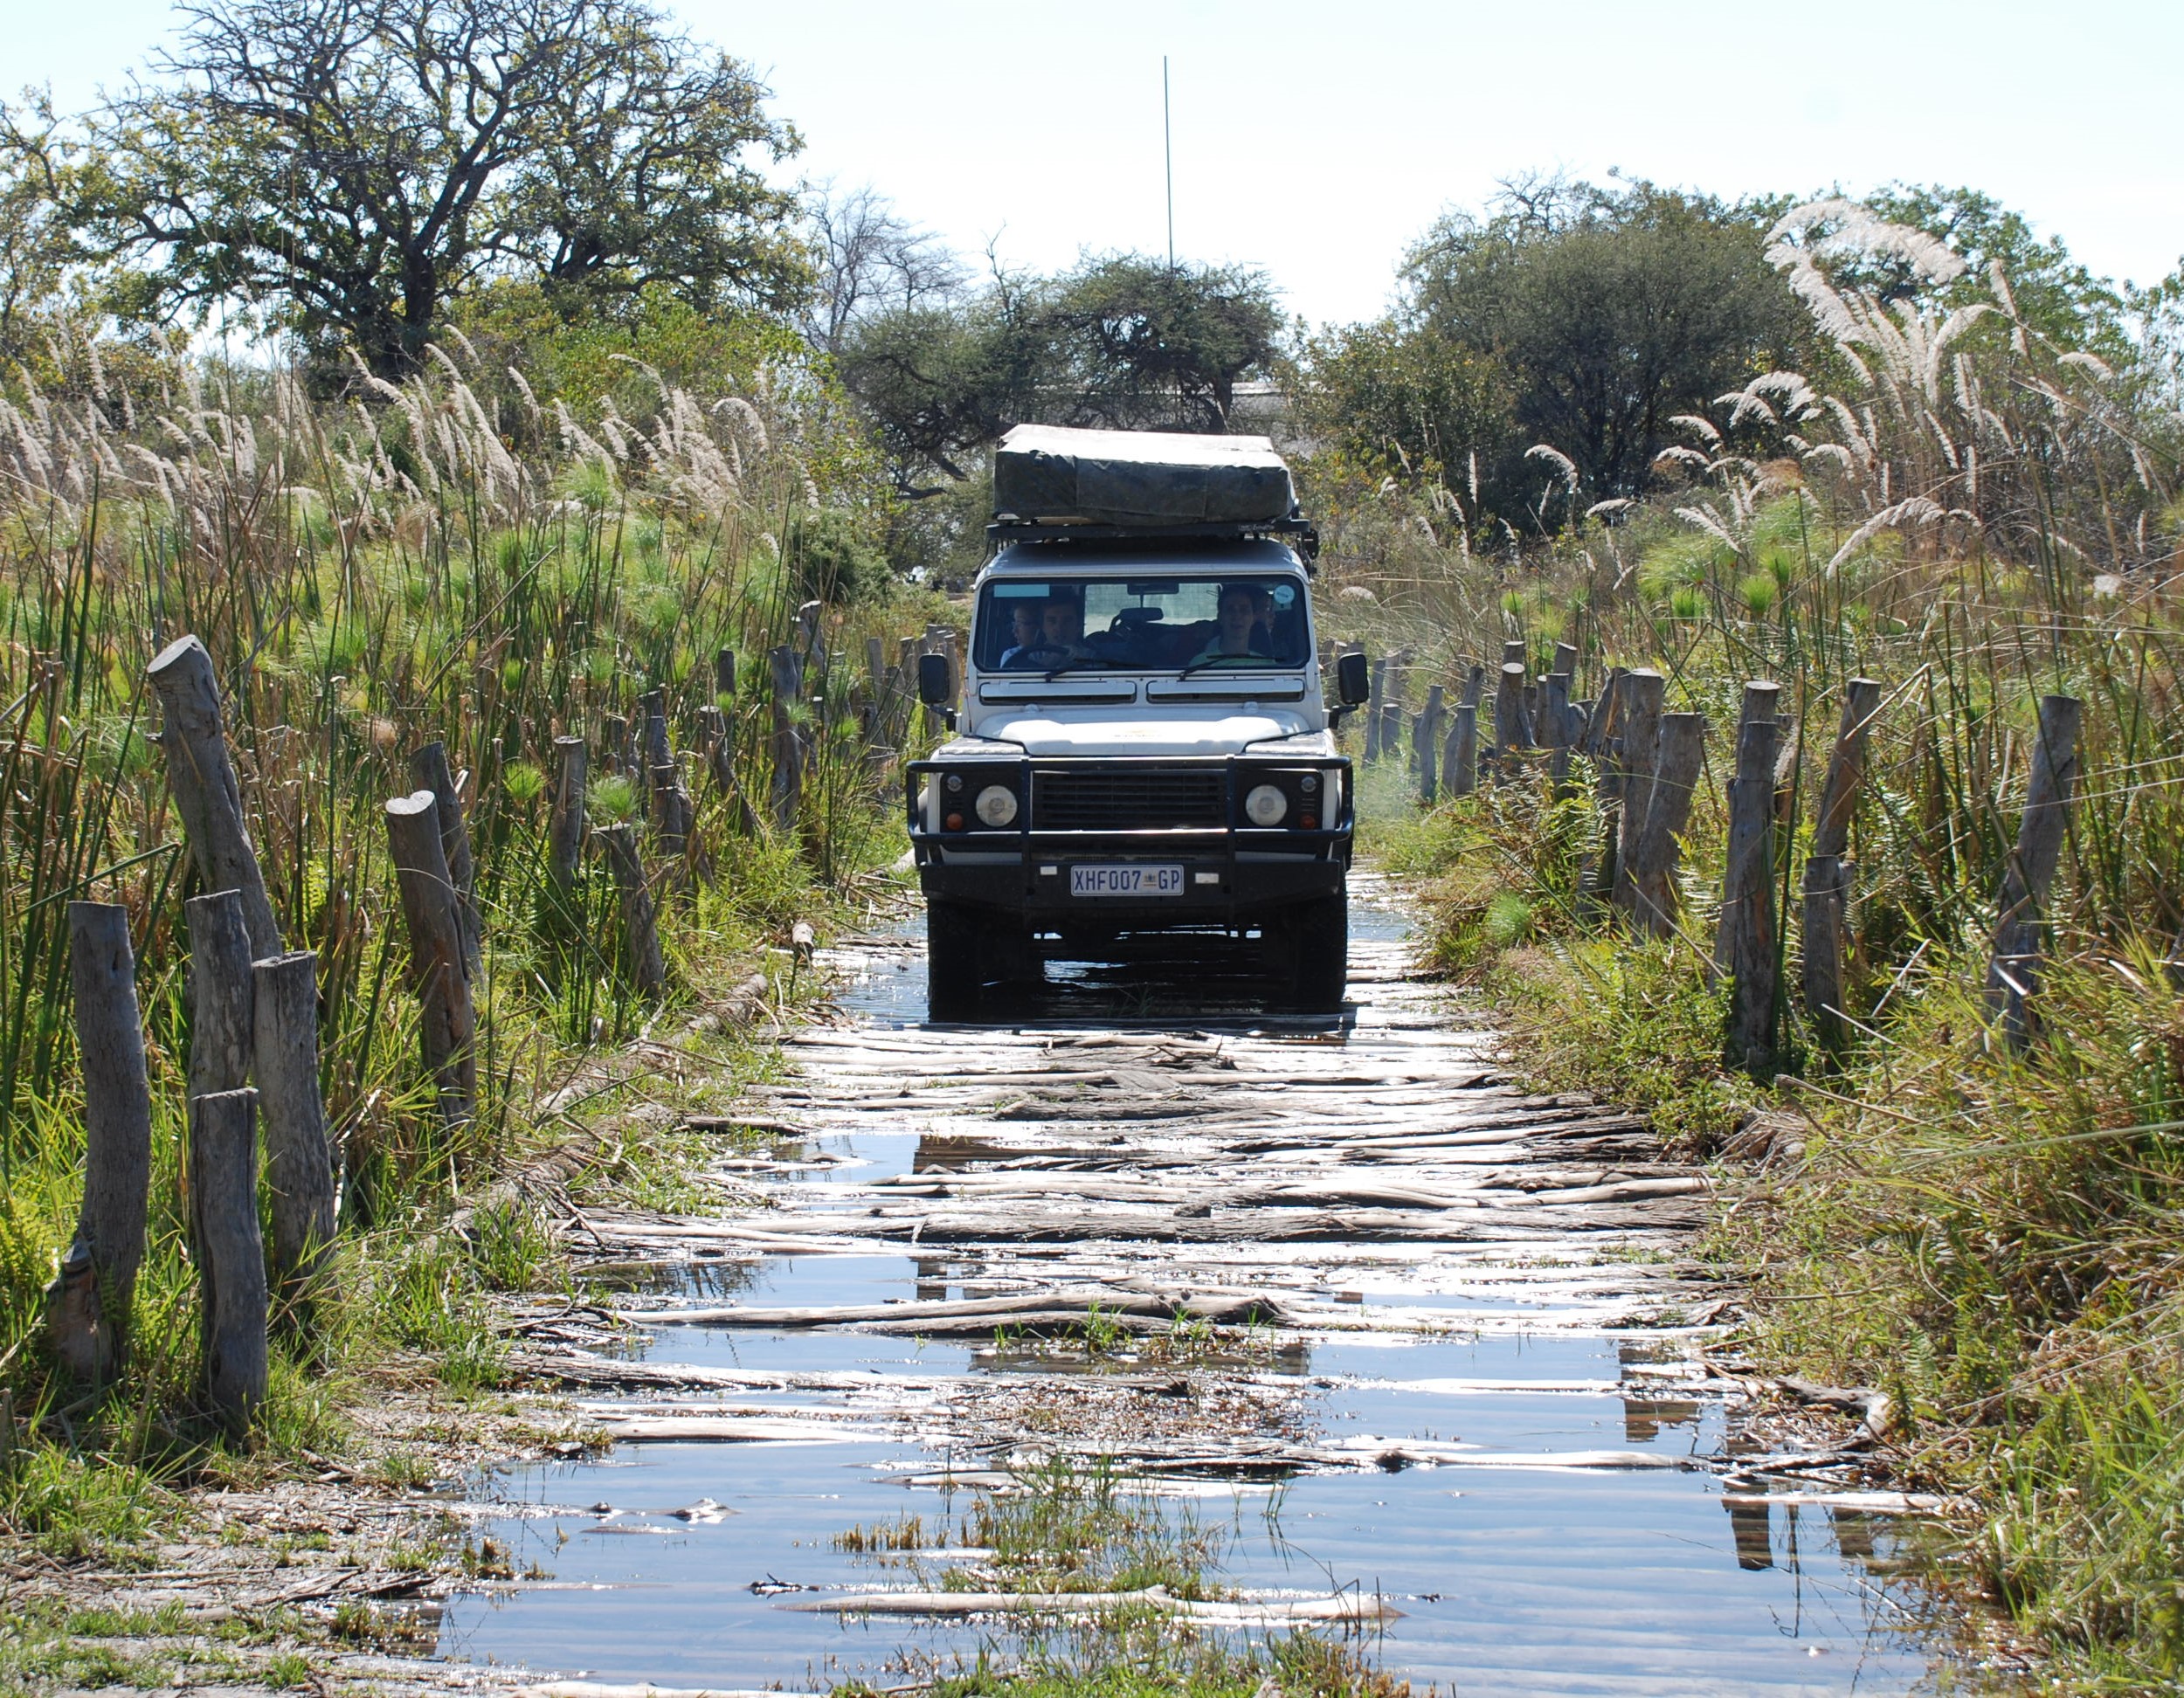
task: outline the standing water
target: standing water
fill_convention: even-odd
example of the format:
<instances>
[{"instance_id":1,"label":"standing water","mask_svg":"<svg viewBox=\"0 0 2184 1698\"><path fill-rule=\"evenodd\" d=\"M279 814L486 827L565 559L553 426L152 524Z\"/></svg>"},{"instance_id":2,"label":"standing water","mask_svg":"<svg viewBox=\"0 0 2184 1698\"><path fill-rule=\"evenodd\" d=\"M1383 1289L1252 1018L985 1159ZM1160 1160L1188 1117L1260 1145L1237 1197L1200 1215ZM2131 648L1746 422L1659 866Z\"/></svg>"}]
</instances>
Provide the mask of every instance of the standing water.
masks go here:
<instances>
[{"instance_id":1,"label":"standing water","mask_svg":"<svg viewBox=\"0 0 2184 1698\"><path fill-rule=\"evenodd\" d=\"M1387 1673L1469 1694L1898 1693L1918 1687L1931 1665L1896 1558L1896 1521L1818 1480L1737 1469L1721 1386L1698 1359L1722 1296L1687 1260L1704 1180L1659 1158L1637 1123L1579 1100L1521 1096L1493 1073L1494 1040L1441 992L1413 980L1402 915L1354 901L1350 1013L1327 1021L1255 1012L1247 958L1054 968L1012 1025L927 1029L916 929L832 952L845 1022L791 1041L798 1074L752 1114L792 1129L769 1155L725 1163L779 1205L719 1220L592 1214L588 1224L619 1263L597 1301L646 1312L655 1387L591 1400L617 1444L594 1459L518 1470L500 1482L507 1512L480 1529L542 1577L451 1602L440 1653L618 1684L820 1691L854 1679L885 1688L1004 1638L992 1623L826 1612L828 1595L905 1584L837 1536L911 1515L953 1529L974 1496L1057 1454L1139 1480L1220 1540L1220 1583L1244 1599L1372 1598L1391 1609L1366 1645ZM950 1310L992 1297L1078 1301L1088 1293L1256 1316L1185 1368L1153 1370L1129 1336L1095 1351L1058 1351Z\"/></svg>"}]
</instances>

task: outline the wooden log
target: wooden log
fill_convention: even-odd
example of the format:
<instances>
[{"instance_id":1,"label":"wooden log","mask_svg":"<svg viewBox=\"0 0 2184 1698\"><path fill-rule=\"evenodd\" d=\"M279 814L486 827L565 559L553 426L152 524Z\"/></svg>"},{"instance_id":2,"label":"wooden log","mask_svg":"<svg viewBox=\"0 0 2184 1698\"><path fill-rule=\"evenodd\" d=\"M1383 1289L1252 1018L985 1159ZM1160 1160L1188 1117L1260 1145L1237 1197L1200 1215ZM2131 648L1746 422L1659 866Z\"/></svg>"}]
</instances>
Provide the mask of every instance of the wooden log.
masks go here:
<instances>
[{"instance_id":1,"label":"wooden log","mask_svg":"<svg viewBox=\"0 0 2184 1698\"><path fill-rule=\"evenodd\" d=\"M661 764L671 763L674 758L667 720L665 691L658 688L643 693L639 699L638 750L641 769L649 773Z\"/></svg>"},{"instance_id":2,"label":"wooden log","mask_svg":"<svg viewBox=\"0 0 2184 1698\"><path fill-rule=\"evenodd\" d=\"M653 999L663 996L667 987L667 975L657 927L656 914L633 831L626 824L601 827L594 835L611 866L619 897L627 963L633 982L641 994Z\"/></svg>"},{"instance_id":3,"label":"wooden log","mask_svg":"<svg viewBox=\"0 0 2184 1698\"><path fill-rule=\"evenodd\" d=\"M199 1276L202 1311L200 1325L205 1398L213 1413L232 1432L243 1431L268 1393L267 1329L268 1296L258 1202L255 1091L245 1089L197 1096L190 1100L189 1156L193 1253Z\"/></svg>"},{"instance_id":4,"label":"wooden log","mask_svg":"<svg viewBox=\"0 0 2184 1698\"><path fill-rule=\"evenodd\" d=\"M194 864L204 889L238 891L254 955L277 954L283 945L245 818L238 787L224 728L222 708L211 657L196 636L183 636L163 649L148 668L148 678L163 704L164 725L159 739L165 755L170 785Z\"/></svg>"},{"instance_id":5,"label":"wooden log","mask_svg":"<svg viewBox=\"0 0 2184 1698\"><path fill-rule=\"evenodd\" d=\"M86 1139L84 1188L76 1230L48 1294L48 1322L55 1358L73 1376L98 1386L113 1382L125 1363L135 1283L145 1249L150 1168L150 1097L127 908L120 905L73 901L68 904L71 981L84 1091Z\"/></svg>"},{"instance_id":6,"label":"wooden log","mask_svg":"<svg viewBox=\"0 0 2184 1698\"><path fill-rule=\"evenodd\" d=\"M1438 800L1441 756L1441 727L1446 716L1444 687L1436 683L1428 687L1427 704L1421 714L1413 744L1413 761L1422 802L1430 807Z\"/></svg>"},{"instance_id":7,"label":"wooden log","mask_svg":"<svg viewBox=\"0 0 2184 1698\"><path fill-rule=\"evenodd\" d=\"M1558 641L1554 647L1552 662L1549 675L1559 673L1573 681L1579 658L1578 647L1567 642Z\"/></svg>"},{"instance_id":8,"label":"wooden log","mask_svg":"<svg viewBox=\"0 0 2184 1698\"><path fill-rule=\"evenodd\" d=\"M1630 867L1633 928L1639 935L1662 937L1672 935L1679 906L1675 875L1680 851L1679 838L1687 824L1693 795L1704 762L1704 717L1696 713L1669 713L1659 717L1656 768L1651 778L1646 822L1634 846Z\"/></svg>"},{"instance_id":9,"label":"wooden log","mask_svg":"<svg viewBox=\"0 0 2184 1698\"><path fill-rule=\"evenodd\" d=\"M1506 638L1503 645L1502 662L1503 668L1512 665L1517 666L1521 672L1528 668L1530 654L1529 645L1525 638Z\"/></svg>"},{"instance_id":10,"label":"wooden log","mask_svg":"<svg viewBox=\"0 0 2184 1698\"><path fill-rule=\"evenodd\" d=\"M1454 711L1452 726L1444 746L1442 784L1450 797L1475 794L1478 775L1477 706L1474 701L1460 701Z\"/></svg>"},{"instance_id":11,"label":"wooden log","mask_svg":"<svg viewBox=\"0 0 2184 1698\"><path fill-rule=\"evenodd\" d=\"M719 706L705 705L697 711L701 743L709 779L715 793L724 797L732 796L736 790L733 741L726 715Z\"/></svg>"},{"instance_id":12,"label":"wooden log","mask_svg":"<svg viewBox=\"0 0 2184 1698\"><path fill-rule=\"evenodd\" d=\"M2082 702L2067 695L2052 694L2041 697L2025 804L2016 843L2005 869L1997 902L1998 914L1986 987L1986 1005L2011 1048L2022 1050L2029 1043L2034 1026L2028 1004L2035 990L2042 928L2042 911L2067 832L2078 765L2077 742L2082 716Z\"/></svg>"},{"instance_id":13,"label":"wooden log","mask_svg":"<svg viewBox=\"0 0 2184 1698\"><path fill-rule=\"evenodd\" d=\"M252 964L255 1071L265 1149L265 1169L272 1234L270 1268L274 1284L291 1290L317 1285L337 1230L335 1170L320 1083L316 954L304 950L259 961Z\"/></svg>"},{"instance_id":14,"label":"wooden log","mask_svg":"<svg viewBox=\"0 0 2184 1698\"><path fill-rule=\"evenodd\" d=\"M1779 989L1774 899L1774 847L1773 773L1780 728L1773 717L1746 719L1739 728L1736 773L1730 790L1730 831L1720 919L1714 955L1715 969L1730 977L1731 986L1726 1033L1727 1062L1761 1078L1771 1076L1773 1068L1776 999Z\"/></svg>"},{"instance_id":15,"label":"wooden log","mask_svg":"<svg viewBox=\"0 0 2184 1698\"><path fill-rule=\"evenodd\" d=\"M1568 775L1571 748L1571 732L1568 696L1571 680L1566 673L1548 673L1541 681L1542 713L1535 730L1542 743L1550 751L1549 773L1551 799L1559 802L1570 795Z\"/></svg>"},{"instance_id":16,"label":"wooden log","mask_svg":"<svg viewBox=\"0 0 2184 1698\"><path fill-rule=\"evenodd\" d=\"M1659 672L1641 667L1627 674L1621 682L1619 768L1621 797L1620 836L1616 854L1617 868L1612 889L1612 906L1627 917L1635 916L1637 903L1635 874L1638 842L1646 827L1650 811L1655 774L1659 762L1659 730L1666 680Z\"/></svg>"},{"instance_id":17,"label":"wooden log","mask_svg":"<svg viewBox=\"0 0 2184 1698\"><path fill-rule=\"evenodd\" d=\"M688 889L696 877L704 875L694 837L695 806L684 783L679 764L672 760L652 768L653 818L656 838L662 855L671 860L672 877L678 888Z\"/></svg>"},{"instance_id":18,"label":"wooden log","mask_svg":"<svg viewBox=\"0 0 2184 1698\"><path fill-rule=\"evenodd\" d=\"M1864 774L1868 733L1880 706L1883 687L1876 680L1860 678L1848 681L1841 720L1815 822L1809 853L1818 857L1840 857L1848 852L1849 829Z\"/></svg>"},{"instance_id":19,"label":"wooden log","mask_svg":"<svg viewBox=\"0 0 2184 1698\"><path fill-rule=\"evenodd\" d=\"M1533 731L1524 705L1524 667L1521 661L1505 661L1501 669L1496 700L1494 717L1496 751L1501 764L1496 768L1497 777L1505 778L1513 771L1519 751L1533 747Z\"/></svg>"},{"instance_id":20,"label":"wooden log","mask_svg":"<svg viewBox=\"0 0 2184 1698\"><path fill-rule=\"evenodd\" d=\"M1843 965L1847 951L1847 917L1855 874L1854 862L1836 855L1813 855L1805 863L1800 908L1800 990L1809 1025L1821 1048L1831 1053L1840 1051L1848 1034L1844 999Z\"/></svg>"},{"instance_id":21,"label":"wooden log","mask_svg":"<svg viewBox=\"0 0 2184 1698\"><path fill-rule=\"evenodd\" d=\"M196 897L184 903L189 935L191 1035L187 1095L238 1090L251 1082L253 1036L252 954L240 894L231 889Z\"/></svg>"},{"instance_id":22,"label":"wooden log","mask_svg":"<svg viewBox=\"0 0 2184 1698\"><path fill-rule=\"evenodd\" d=\"M556 777L549 826L549 874L553 887L565 899L574 891L581 863L581 852L586 827L587 746L582 737L564 736L555 739Z\"/></svg>"},{"instance_id":23,"label":"wooden log","mask_svg":"<svg viewBox=\"0 0 2184 1698\"><path fill-rule=\"evenodd\" d=\"M628 753L629 732L626 720L619 715L607 715L603 718L601 739L601 763L603 770L607 776L618 776L628 768Z\"/></svg>"},{"instance_id":24,"label":"wooden log","mask_svg":"<svg viewBox=\"0 0 2184 1698\"><path fill-rule=\"evenodd\" d=\"M1387 660L1384 658L1372 662L1369 695L1366 707L1366 742L1364 758L1369 763L1379 758L1383 723Z\"/></svg>"},{"instance_id":25,"label":"wooden log","mask_svg":"<svg viewBox=\"0 0 2184 1698\"><path fill-rule=\"evenodd\" d=\"M713 662L713 676L716 698L722 705L736 694L736 656L733 648L722 647L716 651Z\"/></svg>"},{"instance_id":26,"label":"wooden log","mask_svg":"<svg viewBox=\"0 0 2184 1698\"><path fill-rule=\"evenodd\" d=\"M804 771L804 743L798 721L802 709L804 665L793 645L782 645L770 651L769 661L772 694L771 777L769 793L770 810L774 828L784 834L794 831L800 806Z\"/></svg>"},{"instance_id":27,"label":"wooden log","mask_svg":"<svg viewBox=\"0 0 2184 1698\"><path fill-rule=\"evenodd\" d=\"M420 1002L420 1048L424 1066L435 1082L441 1115L450 1125L470 1120L476 1106L475 1024L459 908L446 865L433 791L421 790L384 804L393 859L396 866L410 945L411 984Z\"/></svg>"},{"instance_id":28,"label":"wooden log","mask_svg":"<svg viewBox=\"0 0 2184 1698\"><path fill-rule=\"evenodd\" d=\"M432 790L435 798L435 817L441 837L443 852L458 907L467 970L474 980L482 960L482 926L475 903L475 869L459 789L443 743L433 741L412 753L409 764L414 789Z\"/></svg>"}]
</instances>

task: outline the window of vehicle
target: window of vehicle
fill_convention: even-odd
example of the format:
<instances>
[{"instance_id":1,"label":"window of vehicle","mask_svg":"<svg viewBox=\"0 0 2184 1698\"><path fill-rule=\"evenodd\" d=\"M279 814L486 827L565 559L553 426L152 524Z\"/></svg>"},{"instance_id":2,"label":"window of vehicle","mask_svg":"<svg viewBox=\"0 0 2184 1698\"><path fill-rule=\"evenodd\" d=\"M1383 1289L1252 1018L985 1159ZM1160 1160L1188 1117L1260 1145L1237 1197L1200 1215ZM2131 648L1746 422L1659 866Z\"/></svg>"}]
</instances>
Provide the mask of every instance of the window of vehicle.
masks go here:
<instances>
[{"instance_id":1,"label":"window of vehicle","mask_svg":"<svg viewBox=\"0 0 2184 1698\"><path fill-rule=\"evenodd\" d=\"M1245 574L991 581L982 593L974 630L973 652L982 671L1047 673L1068 670L1199 671L1301 666L1309 659L1310 638L1301 585L1291 576Z\"/></svg>"}]
</instances>

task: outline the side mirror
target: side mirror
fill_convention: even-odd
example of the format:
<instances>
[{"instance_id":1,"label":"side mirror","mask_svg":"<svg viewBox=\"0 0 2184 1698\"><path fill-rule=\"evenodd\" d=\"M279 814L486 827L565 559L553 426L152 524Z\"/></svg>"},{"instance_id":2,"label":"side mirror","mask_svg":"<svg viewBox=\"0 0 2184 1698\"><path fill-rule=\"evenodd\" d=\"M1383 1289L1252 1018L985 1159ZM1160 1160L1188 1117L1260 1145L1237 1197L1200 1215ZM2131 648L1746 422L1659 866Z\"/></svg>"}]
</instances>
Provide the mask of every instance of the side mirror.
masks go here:
<instances>
[{"instance_id":1,"label":"side mirror","mask_svg":"<svg viewBox=\"0 0 2184 1698\"><path fill-rule=\"evenodd\" d=\"M937 710L951 705L956 691L952 664L946 654L928 653L919 656L917 678L919 700L925 705Z\"/></svg>"},{"instance_id":2,"label":"side mirror","mask_svg":"<svg viewBox=\"0 0 2184 1698\"><path fill-rule=\"evenodd\" d=\"M1341 655L1337 661L1337 693L1339 702L1345 707L1356 707L1369 701L1371 692L1370 673L1368 659L1365 652L1354 651Z\"/></svg>"}]
</instances>

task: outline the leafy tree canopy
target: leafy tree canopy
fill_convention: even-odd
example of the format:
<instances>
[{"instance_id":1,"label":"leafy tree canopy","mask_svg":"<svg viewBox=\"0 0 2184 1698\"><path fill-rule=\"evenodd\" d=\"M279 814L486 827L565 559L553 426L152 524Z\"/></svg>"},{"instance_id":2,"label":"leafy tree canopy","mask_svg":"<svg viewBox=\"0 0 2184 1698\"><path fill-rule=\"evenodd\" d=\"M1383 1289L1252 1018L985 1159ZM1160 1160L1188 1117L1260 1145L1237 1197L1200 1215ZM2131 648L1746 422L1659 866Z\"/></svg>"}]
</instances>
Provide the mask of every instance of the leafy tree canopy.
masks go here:
<instances>
[{"instance_id":1,"label":"leafy tree canopy","mask_svg":"<svg viewBox=\"0 0 2184 1698\"><path fill-rule=\"evenodd\" d=\"M1532 445L1547 444L1574 463L1580 485L1595 498L1637 494L1655 455L1675 435L1669 420L1794 359L1805 328L1800 310L1765 257L1763 236L1781 203L1724 201L1638 182L1606 187L1554 180L1510 183L1483 217L1457 211L1443 217L1408 256L1400 331L1423 342L1406 357L1421 372L1478 362L1496 366L1510 402L1500 431L1482 418L1473 443L1418 437L1402 445L1419 460L1448 465L1477 451L1489 512L1536 507L1541 463L1524 459Z\"/></svg>"},{"instance_id":2,"label":"leafy tree canopy","mask_svg":"<svg viewBox=\"0 0 2184 1698\"><path fill-rule=\"evenodd\" d=\"M127 307L153 316L242 302L325 356L349 341L383 378L416 370L452 296L484 279L534 279L569 317L662 285L702 309L743 303L778 311L795 302L809 277L791 196L768 186L749 158L788 156L798 139L763 111L765 91L747 66L672 31L646 0L206 0L181 8L189 21L179 48L157 62L172 83L137 91L107 114L97 133L112 172L89 211L89 226L109 252L144 261Z\"/></svg>"},{"instance_id":3,"label":"leafy tree canopy","mask_svg":"<svg viewBox=\"0 0 2184 1698\"><path fill-rule=\"evenodd\" d=\"M1241 381L1272 369L1282 322L1263 273L1237 267L1176 267L1135 255L1093 259L1056 279L1025 279L998 269L985 289L944 300L925 299L849 321L838 354L844 381L873 418L906 489L931 494L930 477L964 480L978 454L1016 423L1030 422L1108 428L1226 431Z\"/></svg>"}]
</instances>

